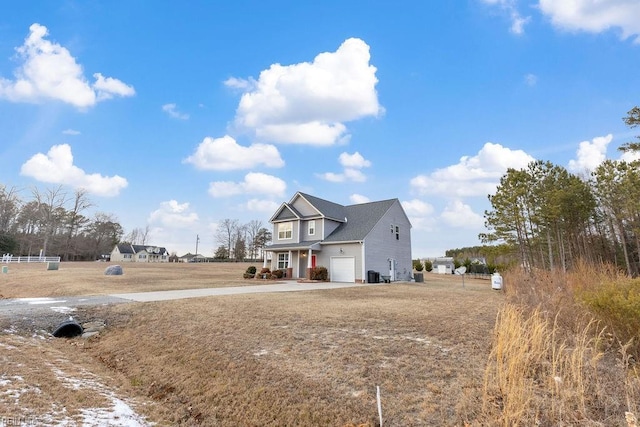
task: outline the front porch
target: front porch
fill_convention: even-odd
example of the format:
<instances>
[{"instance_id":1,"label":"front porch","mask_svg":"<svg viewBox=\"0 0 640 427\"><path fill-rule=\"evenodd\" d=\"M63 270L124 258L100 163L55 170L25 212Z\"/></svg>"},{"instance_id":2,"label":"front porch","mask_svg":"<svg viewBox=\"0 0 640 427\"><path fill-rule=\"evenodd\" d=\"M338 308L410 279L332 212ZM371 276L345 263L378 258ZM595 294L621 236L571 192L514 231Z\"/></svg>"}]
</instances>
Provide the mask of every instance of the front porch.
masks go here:
<instances>
[{"instance_id":1,"label":"front porch","mask_svg":"<svg viewBox=\"0 0 640 427\"><path fill-rule=\"evenodd\" d=\"M305 242L295 245L271 245L265 249L266 255L264 260L263 267L273 270L285 270L287 279L310 279L311 275L311 270L316 267L317 257L316 253L320 251L320 246L319 242Z\"/></svg>"}]
</instances>

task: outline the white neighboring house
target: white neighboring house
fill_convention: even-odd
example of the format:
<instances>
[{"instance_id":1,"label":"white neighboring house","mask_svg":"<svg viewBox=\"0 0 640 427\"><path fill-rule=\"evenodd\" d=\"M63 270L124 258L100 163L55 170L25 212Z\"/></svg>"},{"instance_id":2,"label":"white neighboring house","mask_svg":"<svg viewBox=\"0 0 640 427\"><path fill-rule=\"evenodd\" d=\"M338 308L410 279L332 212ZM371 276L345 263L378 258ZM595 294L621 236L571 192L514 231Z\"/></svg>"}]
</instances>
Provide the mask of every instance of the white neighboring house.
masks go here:
<instances>
[{"instance_id":1,"label":"white neighboring house","mask_svg":"<svg viewBox=\"0 0 640 427\"><path fill-rule=\"evenodd\" d=\"M303 193L297 192L290 201L281 205L270 219L273 229L273 244L264 249L270 257L270 261L265 257L265 267L269 266L271 270L284 269L288 278L309 278L311 269L317 266L327 267L330 281L358 283L370 281L369 271L379 273L379 279L394 281L410 281L412 273L411 242L411 224L398 199L393 199L345 206Z\"/></svg>"},{"instance_id":2,"label":"white neighboring house","mask_svg":"<svg viewBox=\"0 0 640 427\"><path fill-rule=\"evenodd\" d=\"M167 248L150 245L117 244L112 251L110 258L111 262L169 262L169 254L166 249Z\"/></svg>"}]
</instances>

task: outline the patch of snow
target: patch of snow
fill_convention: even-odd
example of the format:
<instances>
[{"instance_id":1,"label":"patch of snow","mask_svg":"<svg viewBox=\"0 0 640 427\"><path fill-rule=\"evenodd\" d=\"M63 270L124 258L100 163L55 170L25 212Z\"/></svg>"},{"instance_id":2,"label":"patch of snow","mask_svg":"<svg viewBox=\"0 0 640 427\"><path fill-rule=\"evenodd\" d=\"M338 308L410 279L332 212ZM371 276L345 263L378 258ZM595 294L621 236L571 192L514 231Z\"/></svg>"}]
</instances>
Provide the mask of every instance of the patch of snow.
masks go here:
<instances>
[{"instance_id":1,"label":"patch of snow","mask_svg":"<svg viewBox=\"0 0 640 427\"><path fill-rule=\"evenodd\" d=\"M81 411L83 415L82 426L118 426L129 427L148 426L153 424L148 423L144 418L136 413L130 405L115 395L115 393L106 386L98 381L96 376L88 371L82 370L82 374L83 378L72 378L60 369L54 366L50 367L59 380L75 390L84 389L89 389L98 393L108 399L111 403L111 407L103 408L86 408Z\"/></svg>"},{"instance_id":2,"label":"patch of snow","mask_svg":"<svg viewBox=\"0 0 640 427\"><path fill-rule=\"evenodd\" d=\"M122 426L131 427L146 426L150 425L129 406L128 404L114 396L110 396L113 408L91 408L82 410L83 418L82 425L99 427L104 426Z\"/></svg>"}]
</instances>

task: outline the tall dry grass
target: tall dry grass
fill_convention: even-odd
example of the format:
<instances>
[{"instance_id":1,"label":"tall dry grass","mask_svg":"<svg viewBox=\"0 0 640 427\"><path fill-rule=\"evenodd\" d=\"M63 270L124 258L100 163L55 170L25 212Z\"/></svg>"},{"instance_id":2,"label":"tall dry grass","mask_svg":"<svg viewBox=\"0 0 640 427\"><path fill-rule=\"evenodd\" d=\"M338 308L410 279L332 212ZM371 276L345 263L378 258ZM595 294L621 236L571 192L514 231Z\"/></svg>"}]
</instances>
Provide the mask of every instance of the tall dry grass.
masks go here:
<instances>
[{"instance_id":1,"label":"tall dry grass","mask_svg":"<svg viewBox=\"0 0 640 427\"><path fill-rule=\"evenodd\" d=\"M483 402L483 418L487 424L508 426L523 425L629 425L640 407L640 377L636 361L630 349L631 342L616 343L613 335L583 301L582 295L624 279L618 271L609 267L595 267L580 263L571 273L539 271L530 274L517 270L505 273L505 290L507 302L497 317L491 354L486 368Z\"/></svg>"}]
</instances>

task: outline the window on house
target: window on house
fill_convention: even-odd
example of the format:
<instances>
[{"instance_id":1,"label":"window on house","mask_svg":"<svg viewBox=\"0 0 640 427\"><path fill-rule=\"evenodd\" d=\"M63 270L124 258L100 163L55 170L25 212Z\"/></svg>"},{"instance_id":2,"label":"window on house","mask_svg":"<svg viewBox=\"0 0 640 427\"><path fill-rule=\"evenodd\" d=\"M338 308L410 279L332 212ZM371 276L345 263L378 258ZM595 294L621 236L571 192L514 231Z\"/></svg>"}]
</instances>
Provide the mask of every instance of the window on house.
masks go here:
<instances>
[{"instance_id":1,"label":"window on house","mask_svg":"<svg viewBox=\"0 0 640 427\"><path fill-rule=\"evenodd\" d=\"M396 240L399 240L399 226L395 226Z\"/></svg>"},{"instance_id":2,"label":"window on house","mask_svg":"<svg viewBox=\"0 0 640 427\"><path fill-rule=\"evenodd\" d=\"M290 222L285 222L287 223L282 223L278 224L278 239L280 240L287 239L291 239L292 237L292 223Z\"/></svg>"},{"instance_id":3,"label":"window on house","mask_svg":"<svg viewBox=\"0 0 640 427\"><path fill-rule=\"evenodd\" d=\"M391 224L390 228L392 235L394 232L394 226L395 225Z\"/></svg>"},{"instance_id":4,"label":"window on house","mask_svg":"<svg viewBox=\"0 0 640 427\"><path fill-rule=\"evenodd\" d=\"M311 236L315 235L315 220L310 220L308 224L308 234Z\"/></svg>"},{"instance_id":5,"label":"window on house","mask_svg":"<svg viewBox=\"0 0 640 427\"><path fill-rule=\"evenodd\" d=\"M278 269L284 269L288 267L288 263L289 257L288 253L279 253L278 256Z\"/></svg>"},{"instance_id":6,"label":"window on house","mask_svg":"<svg viewBox=\"0 0 640 427\"><path fill-rule=\"evenodd\" d=\"M131 259L132 257L132 255L130 254L124 254L124 259Z\"/></svg>"}]
</instances>

